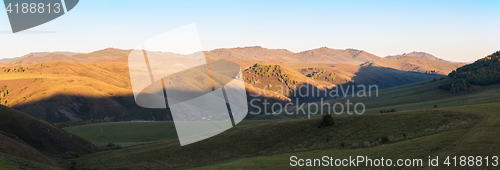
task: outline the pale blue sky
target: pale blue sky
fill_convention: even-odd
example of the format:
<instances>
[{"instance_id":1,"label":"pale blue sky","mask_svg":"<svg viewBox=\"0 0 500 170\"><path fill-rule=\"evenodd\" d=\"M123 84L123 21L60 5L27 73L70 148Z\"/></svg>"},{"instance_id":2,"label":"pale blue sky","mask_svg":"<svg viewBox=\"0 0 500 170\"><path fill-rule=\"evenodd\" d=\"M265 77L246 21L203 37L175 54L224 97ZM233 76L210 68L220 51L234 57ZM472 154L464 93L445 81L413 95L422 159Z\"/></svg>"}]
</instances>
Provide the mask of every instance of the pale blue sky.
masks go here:
<instances>
[{"instance_id":1,"label":"pale blue sky","mask_svg":"<svg viewBox=\"0 0 500 170\"><path fill-rule=\"evenodd\" d=\"M417 1L413 2L393 1L271 1L261 0L242 1L164 1L116 0L82 0L72 11L50 22L23 32L12 34L6 12L0 12L0 59L20 56L30 52L51 51L89 52L110 47L130 49L147 39L163 32L192 23L196 23L202 45L204 50L258 45L267 48L282 48L297 52L326 46L330 48L339 49L351 48L363 50L382 57L412 51L424 51L444 59L455 61L472 61L492 53L500 49L500 0L468 1Z\"/></svg>"}]
</instances>

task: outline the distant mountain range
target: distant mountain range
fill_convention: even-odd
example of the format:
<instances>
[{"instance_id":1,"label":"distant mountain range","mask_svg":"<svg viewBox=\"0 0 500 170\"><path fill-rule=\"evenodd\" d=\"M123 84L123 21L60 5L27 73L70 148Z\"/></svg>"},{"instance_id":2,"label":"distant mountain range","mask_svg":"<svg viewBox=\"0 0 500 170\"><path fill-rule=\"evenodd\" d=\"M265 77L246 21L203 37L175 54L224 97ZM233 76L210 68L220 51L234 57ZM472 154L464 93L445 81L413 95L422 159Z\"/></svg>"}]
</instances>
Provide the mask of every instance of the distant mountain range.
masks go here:
<instances>
[{"instance_id":1,"label":"distant mountain range","mask_svg":"<svg viewBox=\"0 0 500 170\"><path fill-rule=\"evenodd\" d=\"M91 62L97 60L113 58L122 56L126 56L131 50L125 50L110 48L102 50L84 54L80 53L64 52L57 52L49 53L45 52L37 53L31 53L20 57L8 59L2 59L12 64L19 64L23 65L32 64L36 64L48 62L61 61L65 61L82 63L86 63Z\"/></svg>"},{"instance_id":2,"label":"distant mountain range","mask_svg":"<svg viewBox=\"0 0 500 170\"><path fill-rule=\"evenodd\" d=\"M331 63L352 64L357 65L380 58L380 57L374 55L361 50L351 49L340 50L338 49L331 49L326 47L305 51L298 53L294 53L287 50L281 49L271 49L263 48L259 46L252 47L237 48L223 49L217 49L210 51L205 52L206 57L210 59L241 59L264 60L269 60L290 62L313 63L317 63L322 62L327 63Z\"/></svg>"},{"instance_id":3,"label":"distant mountain range","mask_svg":"<svg viewBox=\"0 0 500 170\"><path fill-rule=\"evenodd\" d=\"M31 57L33 56L35 57L40 56L44 56L52 54L59 54L67 56L72 56L81 53L65 52L33 52L19 57L11 58L0 59L0 62L5 63L9 63L18 60L23 59L27 57Z\"/></svg>"},{"instance_id":4,"label":"distant mountain range","mask_svg":"<svg viewBox=\"0 0 500 170\"><path fill-rule=\"evenodd\" d=\"M205 51L205 54L208 59L218 60L219 59L240 59L263 60L308 63L320 63L318 62L328 63L349 64L358 65L377 60L382 58L364 51L355 49L332 49L325 47L295 53L285 49L269 49L258 46L253 46L251 47L225 48L217 49L209 51ZM83 63L106 61L112 61L117 57L127 56L130 50L125 50L112 48L108 48L90 53L82 54L83 53L63 52L41 52L31 53L20 57L12 58L0 59L0 63L23 64L34 64L55 61L67 61ZM385 56L384 59L397 59L406 56L411 56L429 59L434 61L451 62L443 59L438 58L431 54L423 52L413 52L397 55Z\"/></svg>"}]
</instances>

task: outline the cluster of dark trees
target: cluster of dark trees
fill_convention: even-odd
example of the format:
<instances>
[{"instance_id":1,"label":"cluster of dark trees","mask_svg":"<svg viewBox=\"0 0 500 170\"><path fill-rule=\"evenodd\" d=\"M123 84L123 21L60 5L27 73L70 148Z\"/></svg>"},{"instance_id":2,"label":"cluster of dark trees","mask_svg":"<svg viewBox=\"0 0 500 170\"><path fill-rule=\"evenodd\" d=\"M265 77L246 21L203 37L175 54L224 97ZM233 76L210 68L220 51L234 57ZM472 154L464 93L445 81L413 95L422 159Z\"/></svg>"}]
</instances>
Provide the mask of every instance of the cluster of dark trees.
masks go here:
<instances>
[{"instance_id":1,"label":"cluster of dark trees","mask_svg":"<svg viewBox=\"0 0 500 170\"><path fill-rule=\"evenodd\" d=\"M278 79L281 83L285 83L286 85L290 85L298 83L299 82L295 80L290 77L286 74L284 72L280 67L279 65L268 65L256 63L250 69L249 67L249 71L254 72L255 75L250 78L247 78L247 80L251 80L251 82L256 81L258 81L257 76L260 76L261 78L268 77L277 77Z\"/></svg>"},{"instance_id":2,"label":"cluster of dark trees","mask_svg":"<svg viewBox=\"0 0 500 170\"><path fill-rule=\"evenodd\" d=\"M328 81L335 81L336 78L336 74L334 73L330 73L325 79Z\"/></svg>"},{"instance_id":3,"label":"cluster of dark trees","mask_svg":"<svg viewBox=\"0 0 500 170\"><path fill-rule=\"evenodd\" d=\"M396 110L394 109L390 109L392 110L381 110L380 113L385 113L396 112Z\"/></svg>"},{"instance_id":4,"label":"cluster of dark trees","mask_svg":"<svg viewBox=\"0 0 500 170\"><path fill-rule=\"evenodd\" d=\"M24 67L21 67L12 69L8 68L3 70L3 71L8 73L11 72L25 72L25 68Z\"/></svg>"},{"instance_id":5,"label":"cluster of dark trees","mask_svg":"<svg viewBox=\"0 0 500 170\"><path fill-rule=\"evenodd\" d=\"M320 79L323 75L325 72L324 70L316 70L314 71L310 74L307 75L307 77L311 77L313 79Z\"/></svg>"},{"instance_id":6,"label":"cluster of dark trees","mask_svg":"<svg viewBox=\"0 0 500 170\"><path fill-rule=\"evenodd\" d=\"M482 86L500 83L500 50L494 53L471 64L460 67L455 71L453 71L447 76L453 78L453 81L439 86L440 89L450 90L452 92L466 91L470 85L478 85Z\"/></svg>"}]
</instances>

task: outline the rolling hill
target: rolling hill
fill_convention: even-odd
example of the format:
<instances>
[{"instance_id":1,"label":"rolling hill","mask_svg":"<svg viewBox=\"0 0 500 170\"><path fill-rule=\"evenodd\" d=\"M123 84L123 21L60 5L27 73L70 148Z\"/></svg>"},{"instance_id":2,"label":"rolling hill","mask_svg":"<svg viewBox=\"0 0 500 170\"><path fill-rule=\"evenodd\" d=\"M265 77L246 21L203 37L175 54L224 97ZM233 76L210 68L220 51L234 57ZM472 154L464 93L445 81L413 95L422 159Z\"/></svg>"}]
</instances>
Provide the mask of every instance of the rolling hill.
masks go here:
<instances>
[{"instance_id":1,"label":"rolling hill","mask_svg":"<svg viewBox=\"0 0 500 170\"><path fill-rule=\"evenodd\" d=\"M14 64L6 63L0 63L0 67L6 67L11 66Z\"/></svg>"},{"instance_id":2,"label":"rolling hill","mask_svg":"<svg viewBox=\"0 0 500 170\"><path fill-rule=\"evenodd\" d=\"M305 51L294 55L295 62L304 62L313 63L311 62L318 63L323 62L328 63L332 63L349 64L358 65L370 61L375 60L381 58L367 52L361 50L351 49L340 50L338 49L331 49L326 47L322 47L317 49Z\"/></svg>"},{"instance_id":3,"label":"rolling hill","mask_svg":"<svg viewBox=\"0 0 500 170\"><path fill-rule=\"evenodd\" d=\"M41 53L36 53L36 55L32 55L28 54L28 55L15 60L9 62L12 64L26 65L29 64L37 64L49 62L62 61L85 63L92 62L96 60L109 59L123 56L127 56L131 50L123 50L111 48L107 49L101 50L86 54L73 53L67 52Z\"/></svg>"},{"instance_id":4,"label":"rolling hill","mask_svg":"<svg viewBox=\"0 0 500 170\"><path fill-rule=\"evenodd\" d=\"M236 48L228 49L218 49L206 52L205 54L208 59L216 60L219 59L240 59L263 60L267 60L287 62L316 63L320 62L331 63L339 63L352 64L356 65L360 64L380 58L380 57L374 55L361 50L352 49L340 50L336 49L332 49L325 47L306 51L298 53L294 53L287 50L279 49L271 49L263 48L259 46L253 47Z\"/></svg>"},{"instance_id":5,"label":"rolling hill","mask_svg":"<svg viewBox=\"0 0 500 170\"><path fill-rule=\"evenodd\" d=\"M431 54L423 52L419 52L413 51L415 52L405 53L404 53L400 55L393 55L384 57L384 58L389 59L396 59L405 56L412 56L417 57L424 58L437 61L449 62L451 62L440 58L438 58Z\"/></svg>"},{"instance_id":6,"label":"rolling hill","mask_svg":"<svg viewBox=\"0 0 500 170\"><path fill-rule=\"evenodd\" d=\"M375 67L384 67L393 68L398 70L415 72L433 74L439 74L446 75L453 70L467 64L463 63L454 63L443 61L438 61L431 59L407 55L403 55L396 58L383 58L375 60L362 64L362 66Z\"/></svg>"},{"instance_id":7,"label":"rolling hill","mask_svg":"<svg viewBox=\"0 0 500 170\"><path fill-rule=\"evenodd\" d=\"M127 59L129 50L124 50L109 48L87 54L78 54L71 56L60 54L50 54L43 56L35 56L27 57L16 62L33 64L5 64L0 67L0 103L29 114L37 118L50 122L63 122L73 120L108 119L113 121L128 120L172 120L168 112L163 110L147 109L137 106L132 95L128 72ZM209 61L218 60L225 60L235 62L241 66L245 80L247 92L251 94L265 93L270 95L256 97L267 99L272 102L289 103L298 91L290 90L289 95L285 91L304 85L310 87L308 90L320 89L324 90L323 86L330 87L337 85L358 85L363 84L378 85L379 89L383 89L434 78L446 73L460 64L454 63L440 62L422 58L405 56L398 59L383 59L359 50L337 50L326 48L321 48L299 53L294 53L281 49L275 50L258 47L211 50L205 53ZM359 66L358 63L363 62L370 59L376 59L373 63L377 64ZM329 62L349 62L354 64L342 64ZM293 62L267 59L282 59L298 62ZM284 92L279 90L278 85L282 85ZM315 98L311 96L300 97L306 99ZM268 70L268 66L273 66L273 71ZM263 68L255 67L256 63ZM247 98L250 102L252 97Z\"/></svg>"},{"instance_id":8,"label":"rolling hill","mask_svg":"<svg viewBox=\"0 0 500 170\"><path fill-rule=\"evenodd\" d=\"M66 52L35 52L34 53L30 53L23 56L12 58L8 58L0 59L0 63L9 63L18 60L23 59L27 57L34 56L43 56L51 54L60 54L68 56L72 56L80 53Z\"/></svg>"},{"instance_id":9,"label":"rolling hill","mask_svg":"<svg viewBox=\"0 0 500 170\"><path fill-rule=\"evenodd\" d=\"M288 58L287 56L294 54L294 53L284 49L271 49L263 48L259 46L254 46L252 47L245 47L225 49L223 48L219 49L215 49L210 51L205 52L205 56L209 59L217 60L218 59L241 59L264 60L287 60Z\"/></svg>"},{"instance_id":10,"label":"rolling hill","mask_svg":"<svg viewBox=\"0 0 500 170\"><path fill-rule=\"evenodd\" d=\"M26 164L37 168L60 167L58 160L62 159L67 152L73 152L79 154L87 154L101 150L99 148L90 142L72 133L68 132L56 127L49 123L45 122L13 109L0 105L0 115L3 119L0 119L0 156L6 156L11 159L0 157L0 165L4 161L15 159L18 162L24 162L23 165Z\"/></svg>"},{"instance_id":11,"label":"rolling hill","mask_svg":"<svg viewBox=\"0 0 500 170\"><path fill-rule=\"evenodd\" d=\"M108 119L113 121L138 119L143 120L155 119L160 120L172 120L167 111L148 109L137 106L133 98L126 64L113 62L107 63L87 63L89 64L70 62L52 62L48 63L5 67L0 70L0 103L27 113L39 119L51 122L63 122L72 120ZM296 81L295 85L309 84L315 87L326 86L330 87L335 84L344 84L352 80L356 83L372 83L377 84L382 88L386 88L432 78L440 75L422 74L375 67L363 67L344 64L333 65L309 64L327 72L323 77L314 79L308 76L309 72L300 72L310 67L302 68L301 63L282 63L285 67L280 67L277 73L281 72L280 76L285 76ZM269 77L255 74L255 70L248 70L243 71L248 93L253 94L261 93L264 86L271 84L276 85L281 84L286 88L287 84L282 83L276 74ZM289 102L291 99L281 92L277 93L275 88L268 88L266 92L270 94L262 97L269 98L269 102ZM338 77L331 81L325 79L332 72ZM259 83L250 86L252 78L259 79Z\"/></svg>"},{"instance_id":12,"label":"rolling hill","mask_svg":"<svg viewBox=\"0 0 500 170\"><path fill-rule=\"evenodd\" d=\"M161 109L149 109L143 108L137 105L134 100L130 84L127 65L120 63L92 63L87 64L71 62L51 62L47 63L18 66L4 67L0 69L0 103L29 114L39 119L54 123L78 120L106 119L114 121L127 120L172 120L168 111ZM270 102L286 102L290 100L285 97L277 95L273 95L272 97L268 97ZM248 90L249 93L259 93L254 90Z\"/></svg>"},{"instance_id":13,"label":"rolling hill","mask_svg":"<svg viewBox=\"0 0 500 170\"><path fill-rule=\"evenodd\" d=\"M246 81L255 87L272 91L282 91L281 86L286 91L290 91L289 97L296 97L301 95L295 94L293 89L300 89L301 85L311 86L310 90L314 91L318 87L321 91L325 90L323 87L331 88L340 85L348 86L367 85L377 85L379 89L384 89L440 77L444 75L440 74L429 74L407 71L402 71L390 68L376 67L368 67L346 64L333 64L311 63L305 65L301 63L281 63L284 65L268 65L256 63L243 72ZM306 94L304 90L301 94ZM311 92L307 94L313 94ZM311 98L309 96L305 98Z\"/></svg>"},{"instance_id":14,"label":"rolling hill","mask_svg":"<svg viewBox=\"0 0 500 170\"><path fill-rule=\"evenodd\" d=\"M153 119L151 110L144 110L136 105L131 94L130 83L128 80L128 70L126 65L109 63L84 64L72 62L53 62L47 63L8 68L4 69L0 74L0 81L2 94L0 97L0 101L5 105L27 113L39 119L51 122L63 122L71 120L82 120L99 119L122 120L126 117L130 119L140 118ZM142 116L137 117L129 115L132 112ZM155 116L163 120L160 116Z\"/></svg>"}]
</instances>

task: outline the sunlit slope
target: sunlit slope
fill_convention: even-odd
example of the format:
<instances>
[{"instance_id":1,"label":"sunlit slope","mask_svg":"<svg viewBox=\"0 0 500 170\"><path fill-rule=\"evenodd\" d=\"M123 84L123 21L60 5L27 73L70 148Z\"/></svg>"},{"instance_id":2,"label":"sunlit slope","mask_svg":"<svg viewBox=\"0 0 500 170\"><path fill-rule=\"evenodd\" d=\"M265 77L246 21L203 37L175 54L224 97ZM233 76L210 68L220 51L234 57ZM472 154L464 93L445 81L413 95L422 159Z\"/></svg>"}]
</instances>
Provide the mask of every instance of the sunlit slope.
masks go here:
<instances>
[{"instance_id":1,"label":"sunlit slope","mask_svg":"<svg viewBox=\"0 0 500 170\"><path fill-rule=\"evenodd\" d=\"M118 116L126 116L133 107L134 102L131 96L130 84L126 65L115 63L111 63L83 64L71 62L54 62L50 63L7 67L0 70L0 100L2 104L9 106L27 113L40 119L52 122L58 122L72 120L81 120L100 119L107 118L111 119Z\"/></svg>"},{"instance_id":2,"label":"sunlit slope","mask_svg":"<svg viewBox=\"0 0 500 170\"><path fill-rule=\"evenodd\" d=\"M25 112L40 119L52 122L62 122L70 120L84 120L97 119L124 120L144 119L171 120L165 112L157 112L137 106L132 96L127 64L116 62L97 63L87 64L71 62L52 62L48 63L2 67L0 71L0 103ZM287 92L293 93L292 88L306 84L314 86L313 88L320 88L352 82L359 84L378 85L381 89L433 78L437 75L408 72L376 67L363 67L346 64L309 63L305 64L295 63L265 64L258 64L254 63L248 67L243 67L254 60L228 60L241 64L247 91L251 94L263 93L264 89L272 95L260 96L271 99L276 102L285 102L290 101ZM313 72L323 72L320 76Z\"/></svg>"},{"instance_id":3,"label":"sunlit slope","mask_svg":"<svg viewBox=\"0 0 500 170\"><path fill-rule=\"evenodd\" d=\"M64 122L72 120L108 119L113 121L126 120L171 120L167 111L163 110L155 110L143 108L137 105L134 100L130 84L128 67L126 64L114 62L89 64L70 62L52 62L48 63L4 67L0 68L0 103L5 105L27 113L37 118L51 122ZM289 101L289 99L276 93L273 97L266 97L275 102ZM248 93L258 93L259 90L252 89L247 85ZM275 93L270 91L268 93Z\"/></svg>"}]
</instances>

